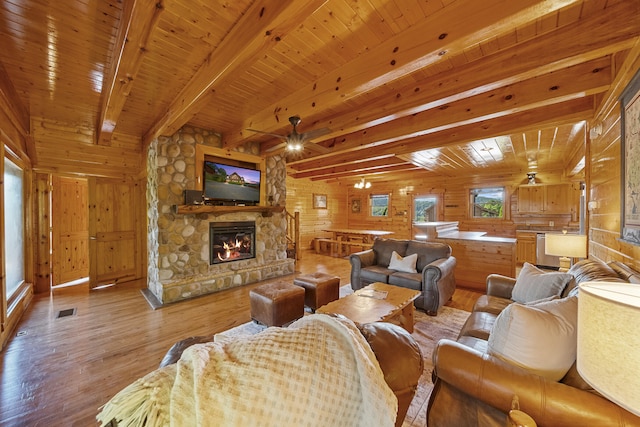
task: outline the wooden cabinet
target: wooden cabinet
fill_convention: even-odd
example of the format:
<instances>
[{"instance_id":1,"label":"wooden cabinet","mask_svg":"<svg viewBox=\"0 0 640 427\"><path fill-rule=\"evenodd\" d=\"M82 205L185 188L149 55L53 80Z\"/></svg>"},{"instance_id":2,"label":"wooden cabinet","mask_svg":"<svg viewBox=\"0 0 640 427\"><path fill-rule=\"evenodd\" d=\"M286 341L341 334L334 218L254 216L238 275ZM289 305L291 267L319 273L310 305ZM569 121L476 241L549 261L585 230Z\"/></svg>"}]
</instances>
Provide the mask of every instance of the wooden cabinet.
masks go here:
<instances>
[{"instance_id":1,"label":"wooden cabinet","mask_svg":"<svg viewBox=\"0 0 640 427\"><path fill-rule=\"evenodd\" d=\"M516 246L516 261L517 265L521 265L525 262L528 262L532 264L536 264L536 240L537 234L532 232L516 232L516 237L517 241Z\"/></svg>"},{"instance_id":2,"label":"wooden cabinet","mask_svg":"<svg viewBox=\"0 0 640 427\"><path fill-rule=\"evenodd\" d=\"M520 186L518 190L518 212L522 213L525 212L540 212L544 211L544 204L545 186L539 185L528 185L526 186Z\"/></svg>"},{"instance_id":3,"label":"wooden cabinet","mask_svg":"<svg viewBox=\"0 0 640 427\"><path fill-rule=\"evenodd\" d=\"M577 212L579 201L579 189L577 185L567 184L551 184L545 185L537 184L535 185L523 185L518 188L518 213L558 214L569 214Z\"/></svg>"}]
</instances>

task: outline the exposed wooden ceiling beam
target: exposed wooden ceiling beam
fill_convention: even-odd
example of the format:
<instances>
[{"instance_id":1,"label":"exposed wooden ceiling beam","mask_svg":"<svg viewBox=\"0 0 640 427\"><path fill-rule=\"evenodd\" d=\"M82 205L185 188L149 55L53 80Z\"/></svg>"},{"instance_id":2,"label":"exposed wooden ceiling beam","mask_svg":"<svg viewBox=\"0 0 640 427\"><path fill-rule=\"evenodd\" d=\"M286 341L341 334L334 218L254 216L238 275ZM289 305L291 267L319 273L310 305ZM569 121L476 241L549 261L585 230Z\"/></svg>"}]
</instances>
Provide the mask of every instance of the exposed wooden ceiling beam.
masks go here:
<instances>
[{"instance_id":1,"label":"exposed wooden ceiling beam","mask_svg":"<svg viewBox=\"0 0 640 427\"><path fill-rule=\"evenodd\" d=\"M365 175L368 177L391 173L396 173L406 171L411 171L424 170L423 168L407 163L396 165L391 165L384 167L368 169L368 168L358 170L341 172L323 176L311 176L311 181L333 179L340 179L354 177L361 177Z\"/></svg>"},{"instance_id":2,"label":"exposed wooden ceiling beam","mask_svg":"<svg viewBox=\"0 0 640 427\"><path fill-rule=\"evenodd\" d=\"M284 129L274 116L279 111L300 113L313 110L309 106L324 109L338 108L346 101L368 92L375 91L376 87L387 84L441 60L442 56L461 53L471 44L488 39L506 30L526 23L537 17L575 2L573 1L551 2L530 1L506 2L494 0L479 2L472 0L456 2L365 53L292 94L274 103L257 114L243 120L237 129L226 134L224 144L228 147L234 147L244 142L246 138L254 135L245 128L260 129L271 132ZM333 124L323 123L328 127Z\"/></svg>"},{"instance_id":3,"label":"exposed wooden ceiling beam","mask_svg":"<svg viewBox=\"0 0 640 427\"><path fill-rule=\"evenodd\" d=\"M96 129L96 142L100 145L109 145L120 115L129 94L132 89L146 52L150 35L161 13L164 9L162 0L132 0L125 1L115 42L114 55L111 61L111 68L106 76L103 86L100 111Z\"/></svg>"},{"instance_id":4,"label":"exposed wooden ceiling beam","mask_svg":"<svg viewBox=\"0 0 640 427\"><path fill-rule=\"evenodd\" d=\"M342 136L332 147L332 153L318 156L317 158L329 157L336 154L366 148L378 147L383 144L409 138L413 138L471 123L536 108L606 91L612 79L609 58L602 58L556 72L544 75L416 114L403 117L367 129Z\"/></svg>"},{"instance_id":5,"label":"exposed wooden ceiling beam","mask_svg":"<svg viewBox=\"0 0 640 427\"><path fill-rule=\"evenodd\" d=\"M356 174L361 174L365 171L376 171L393 167L398 167L402 168L415 166L406 161L393 157L380 159L363 162L354 162L347 165L342 165L308 171L297 173L292 173L289 175L295 178L319 177L323 176L327 177L334 176L344 176Z\"/></svg>"},{"instance_id":6,"label":"exposed wooden ceiling beam","mask_svg":"<svg viewBox=\"0 0 640 427\"><path fill-rule=\"evenodd\" d=\"M376 148L375 155L400 155L428 149L470 142L474 140L502 135L506 135L536 128L577 122L591 116L593 112L593 96L577 99L520 112L458 127L454 129L447 129L424 136L406 139L382 145ZM288 167L300 171L308 170L360 160L366 160L366 153L373 150L360 150L344 153L339 153L332 157L316 158L290 163Z\"/></svg>"},{"instance_id":7,"label":"exposed wooden ceiling beam","mask_svg":"<svg viewBox=\"0 0 640 427\"><path fill-rule=\"evenodd\" d=\"M208 100L208 96L215 92L216 86L235 71L262 55L289 32L295 28L308 16L324 4L327 0L308 0L303 2L292 0L281 0L277 2L262 0L254 2L238 21L227 35L197 71L193 77L177 96L162 117L158 118L144 136L143 141L147 144L161 134L171 135L191 119Z\"/></svg>"}]
</instances>

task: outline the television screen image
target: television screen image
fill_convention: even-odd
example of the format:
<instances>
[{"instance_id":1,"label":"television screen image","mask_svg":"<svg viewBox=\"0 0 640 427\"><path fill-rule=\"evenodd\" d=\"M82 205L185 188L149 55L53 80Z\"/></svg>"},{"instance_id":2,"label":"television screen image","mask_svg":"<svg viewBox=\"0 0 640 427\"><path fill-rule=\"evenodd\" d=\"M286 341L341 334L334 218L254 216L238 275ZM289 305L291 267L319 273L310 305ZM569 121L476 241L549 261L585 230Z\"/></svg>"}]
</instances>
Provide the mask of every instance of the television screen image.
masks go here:
<instances>
[{"instance_id":1,"label":"television screen image","mask_svg":"<svg viewBox=\"0 0 640 427\"><path fill-rule=\"evenodd\" d=\"M260 202L260 171L252 169L228 165L205 160L203 173L204 177L204 197L209 200L256 204Z\"/></svg>"}]
</instances>

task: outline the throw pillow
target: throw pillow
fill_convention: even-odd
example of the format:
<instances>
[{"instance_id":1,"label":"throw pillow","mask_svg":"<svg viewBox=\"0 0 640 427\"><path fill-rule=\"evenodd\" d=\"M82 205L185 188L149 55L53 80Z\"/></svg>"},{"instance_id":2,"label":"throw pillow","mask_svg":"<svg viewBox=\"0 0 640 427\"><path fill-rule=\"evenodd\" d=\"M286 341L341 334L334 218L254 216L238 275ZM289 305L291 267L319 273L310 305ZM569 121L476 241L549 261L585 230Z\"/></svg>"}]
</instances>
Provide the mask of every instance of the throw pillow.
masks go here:
<instances>
[{"instance_id":1,"label":"throw pillow","mask_svg":"<svg viewBox=\"0 0 640 427\"><path fill-rule=\"evenodd\" d=\"M521 271L516 280L512 293L512 299L517 302L524 303L535 301L553 296L559 296L568 284L573 280L573 276L567 273L551 272L546 272L541 270L529 263L525 262Z\"/></svg>"},{"instance_id":2,"label":"throw pillow","mask_svg":"<svg viewBox=\"0 0 640 427\"><path fill-rule=\"evenodd\" d=\"M497 317L488 341L488 353L531 372L557 382L563 378L576 360L577 344L577 314L578 306L576 296L528 305L514 303L505 308Z\"/></svg>"},{"instance_id":3,"label":"throw pillow","mask_svg":"<svg viewBox=\"0 0 640 427\"><path fill-rule=\"evenodd\" d=\"M416 265L418 254L414 254L404 257L400 256L396 251L393 251L390 259L389 268L390 269L403 272L412 273L417 273Z\"/></svg>"}]
</instances>

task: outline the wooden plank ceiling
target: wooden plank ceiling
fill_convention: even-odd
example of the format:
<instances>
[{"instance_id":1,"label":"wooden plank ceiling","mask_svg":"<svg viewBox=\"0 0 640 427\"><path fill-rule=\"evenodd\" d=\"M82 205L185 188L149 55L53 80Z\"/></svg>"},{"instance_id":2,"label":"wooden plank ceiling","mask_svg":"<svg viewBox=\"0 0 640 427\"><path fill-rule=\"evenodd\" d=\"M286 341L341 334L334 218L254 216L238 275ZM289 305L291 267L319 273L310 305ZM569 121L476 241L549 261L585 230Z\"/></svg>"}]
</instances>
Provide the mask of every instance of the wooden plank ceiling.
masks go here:
<instances>
[{"instance_id":1,"label":"wooden plank ceiling","mask_svg":"<svg viewBox=\"0 0 640 427\"><path fill-rule=\"evenodd\" d=\"M529 170L552 171L571 176L580 173L588 120L604 100L628 54L640 42L640 2L634 0L479 1L475 0L197 0L4 0L0 5L0 93L13 107L10 115L15 125L29 134L34 120L41 119L91 134L94 144L109 146L115 134L137 137L143 147L158 135L171 135L187 123L221 133L226 147L233 148L249 141L260 141L263 154L285 153L293 176L324 180L388 179L419 170L435 176L510 174L523 174ZM285 152L282 135L291 133L290 116L302 117L298 132L328 127L326 134L306 143L303 152Z\"/></svg>"}]
</instances>

